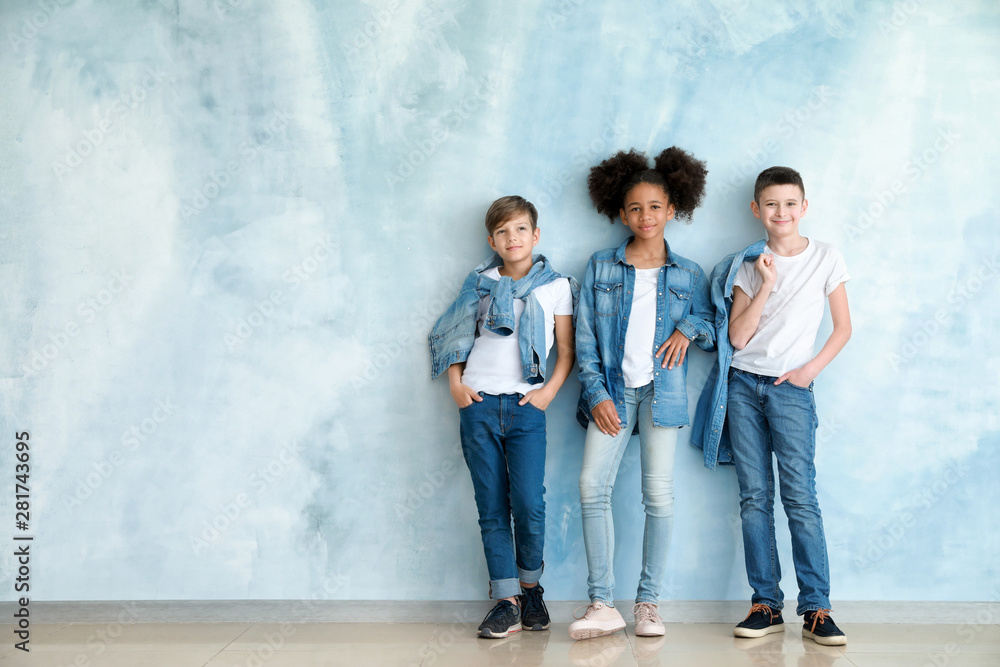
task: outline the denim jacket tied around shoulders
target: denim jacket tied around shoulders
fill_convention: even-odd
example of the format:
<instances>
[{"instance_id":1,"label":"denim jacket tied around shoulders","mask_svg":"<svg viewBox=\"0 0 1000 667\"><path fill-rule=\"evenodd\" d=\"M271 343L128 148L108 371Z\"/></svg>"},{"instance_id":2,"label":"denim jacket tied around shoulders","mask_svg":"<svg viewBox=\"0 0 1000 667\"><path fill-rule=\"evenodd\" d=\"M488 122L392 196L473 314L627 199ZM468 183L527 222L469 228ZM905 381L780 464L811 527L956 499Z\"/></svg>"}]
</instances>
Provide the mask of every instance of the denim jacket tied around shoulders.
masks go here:
<instances>
[{"instance_id":1,"label":"denim jacket tied around shoulders","mask_svg":"<svg viewBox=\"0 0 1000 667\"><path fill-rule=\"evenodd\" d=\"M518 321L518 336L524 382L530 384L540 384L544 382L546 370L545 317L541 307L531 293L533 289L561 278L568 278L571 289L575 316L580 287L576 280L570 276L563 276L553 270L543 255L534 255L532 268L526 276L515 282L503 277L498 281L483 275L489 269L503 265L502 257L495 255L476 268L466 277L458 297L436 323L428 338L432 363L432 379L436 378L454 364L466 361L475 341L480 298L489 296L490 300L485 326L498 335L510 335L514 329L513 299L525 300L525 307Z\"/></svg>"},{"instance_id":2,"label":"denim jacket tied around shoulders","mask_svg":"<svg viewBox=\"0 0 1000 667\"><path fill-rule=\"evenodd\" d=\"M733 464L733 455L725 425L726 409L728 400L728 374L734 352L728 333L733 286L738 271L744 261L755 261L765 250L766 240L760 240L740 251L726 256L713 270L710 281L712 303L715 309L714 324L717 342L716 359L697 404L691 440L691 444L704 451L704 466L714 470L718 464Z\"/></svg>"},{"instance_id":3,"label":"denim jacket tied around shoulders","mask_svg":"<svg viewBox=\"0 0 1000 667\"><path fill-rule=\"evenodd\" d=\"M617 248L611 248L597 252L590 259L582 286L576 332L576 351L582 390L577 413L578 422L586 428L592 417L591 410L604 400L613 400L623 424L626 420L625 384L622 372L625 338L635 282L635 268L626 262L625 247L635 237L630 237ZM667 263L659 270L657 286L656 327L653 354L676 329L706 352L715 348L715 329L711 326L712 312L707 278L698 264L671 252L667 246ZM686 383L687 361L671 370L660 367L661 359L654 361L652 414L654 425L664 427L684 426L689 423Z\"/></svg>"}]
</instances>

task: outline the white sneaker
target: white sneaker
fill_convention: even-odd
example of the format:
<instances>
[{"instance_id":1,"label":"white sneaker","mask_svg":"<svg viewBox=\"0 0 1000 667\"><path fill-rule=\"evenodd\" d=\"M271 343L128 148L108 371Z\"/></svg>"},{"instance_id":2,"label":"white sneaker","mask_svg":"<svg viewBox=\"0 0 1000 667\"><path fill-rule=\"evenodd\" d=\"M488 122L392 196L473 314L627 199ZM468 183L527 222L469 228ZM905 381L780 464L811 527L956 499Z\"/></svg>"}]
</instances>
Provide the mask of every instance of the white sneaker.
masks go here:
<instances>
[{"instance_id":1,"label":"white sneaker","mask_svg":"<svg viewBox=\"0 0 1000 667\"><path fill-rule=\"evenodd\" d=\"M572 639L577 640L598 637L612 634L624 628L626 624L620 613L613 607L606 605L602 600L595 600L587 607L586 612L569 626L569 634Z\"/></svg>"},{"instance_id":2,"label":"white sneaker","mask_svg":"<svg viewBox=\"0 0 1000 667\"><path fill-rule=\"evenodd\" d=\"M649 637L664 636L665 632L665 628L659 615L657 605L650 602L640 602L633 607L632 612L635 618L635 633L638 636Z\"/></svg>"}]
</instances>

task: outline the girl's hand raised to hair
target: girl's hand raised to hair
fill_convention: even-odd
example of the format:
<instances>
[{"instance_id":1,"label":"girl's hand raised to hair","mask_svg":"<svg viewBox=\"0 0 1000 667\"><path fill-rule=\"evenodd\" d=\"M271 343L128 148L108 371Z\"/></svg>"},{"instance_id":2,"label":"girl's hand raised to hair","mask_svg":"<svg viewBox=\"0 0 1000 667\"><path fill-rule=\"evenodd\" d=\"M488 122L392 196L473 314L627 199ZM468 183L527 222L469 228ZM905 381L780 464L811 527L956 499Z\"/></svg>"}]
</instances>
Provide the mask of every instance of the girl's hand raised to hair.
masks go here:
<instances>
[{"instance_id":1,"label":"girl's hand raised to hair","mask_svg":"<svg viewBox=\"0 0 1000 667\"><path fill-rule=\"evenodd\" d=\"M450 385L450 390L454 400L460 409L468 406L475 402L480 402L484 399L470 387L460 383Z\"/></svg>"},{"instance_id":2,"label":"girl's hand raised to hair","mask_svg":"<svg viewBox=\"0 0 1000 667\"><path fill-rule=\"evenodd\" d=\"M597 426L605 434L613 436L617 435L621 428L621 422L614 404L613 400L605 400L592 409L592 415Z\"/></svg>"},{"instance_id":3,"label":"girl's hand raised to hair","mask_svg":"<svg viewBox=\"0 0 1000 667\"><path fill-rule=\"evenodd\" d=\"M675 365L680 366L683 362L685 358L687 349L691 341L678 330L676 328L669 338L660 347L654 356L658 358L663 354L663 359L661 367L672 370Z\"/></svg>"},{"instance_id":4,"label":"girl's hand raised to hair","mask_svg":"<svg viewBox=\"0 0 1000 667\"><path fill-rule=\"evenodd\" d=\"M768 284L773 286L777 278L773 255L769 253L762 253L755 263L755 268L760 276L764 284Z\"/></svg>"}]
</instances>

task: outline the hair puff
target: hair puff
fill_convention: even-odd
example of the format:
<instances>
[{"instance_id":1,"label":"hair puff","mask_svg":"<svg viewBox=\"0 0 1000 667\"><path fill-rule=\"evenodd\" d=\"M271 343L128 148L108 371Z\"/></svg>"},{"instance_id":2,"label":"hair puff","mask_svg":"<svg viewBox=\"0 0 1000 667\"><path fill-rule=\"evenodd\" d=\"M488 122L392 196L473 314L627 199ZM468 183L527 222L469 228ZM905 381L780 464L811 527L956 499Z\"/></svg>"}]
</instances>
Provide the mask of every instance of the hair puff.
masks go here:
<instances>
[{"instance_id":1,"label":"hair puff","mask_svg":"<svg viewBox=\"0 0 1000 667\"><path fill-rule=\"evenodd\" d=\"M655 158L654 167L666 181L670 202L674 205L677 217L690 221L694 210L702 203L708 171L703 161L698 160L687 152L675 146L664 150Z\"/></svg>"},{"instance_id":2,"label":"hair puff","mask_svg":"<svg viewBox=\"0 0 1000 667\"><path fill-rule=\"evenodd\" d=\"M625 185L638 174L649 169L648 158L643 154L633 149L627 152L621 151L597 165L591 168L587 183L591 200L598 212L605 215L613 222L618 216L622 206Z\"/></svg>"}]
</instances>

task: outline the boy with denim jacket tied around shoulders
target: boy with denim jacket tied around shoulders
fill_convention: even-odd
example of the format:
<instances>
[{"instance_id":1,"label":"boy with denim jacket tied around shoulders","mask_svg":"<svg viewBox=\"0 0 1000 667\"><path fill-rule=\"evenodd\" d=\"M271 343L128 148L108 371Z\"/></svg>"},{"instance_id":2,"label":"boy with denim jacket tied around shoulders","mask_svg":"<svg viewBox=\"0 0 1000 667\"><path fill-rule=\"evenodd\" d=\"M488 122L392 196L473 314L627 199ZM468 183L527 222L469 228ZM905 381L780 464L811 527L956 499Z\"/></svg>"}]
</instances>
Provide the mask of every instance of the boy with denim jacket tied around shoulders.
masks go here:
<instances>
[{"instance_id":1,"label":"boy with denim jacket tied around shoulders","mask_svg":"<svg viewBox=\"0 0 1000 667\"><path fill-rule=\"evenodd\" d=\"M799 591L796 614L805 616L802 635L824 645L845 645L846 637L830 616L830 580L827 547L815 484L815 434L818 423L812 382L843 348L852 333L845 283L849 278L842 255L831 245L801 236L798 226L808 207L800 174L789 167L771 167L757 177L751 209L767 231L767 239L725 258L712 273L712 294L717 311L718 357L697 407L692 443L704 450L706 467L733 461L740 486L740 509L748 581L754 591L750 613L734 630L735 637L759 637L783 630L781 576L774 530L774 488L773 459L777 462L779 488L791 535L793 560ZM819 352L815 352L816 336L828 300L834 329Z\"/></svg>"},{"instance_id":2,"label":"boy with denim jacket tied around shoulders","mask_svg":"<svg viewBox=\"0 0 1000 667\"><path fill-rule=\"evenodd\" d=\"M460 412L462 450L471 474L490 581L490 597L497 601L478 629L479 637L502 638L521 630L547 630L550 623L539 580L542 573L545 523L544 480L546 440L545 411L574 366L573 317L580 288L574 279L555 273L544 256L531 254L540 237L535 206L520 196L507 196L494 201L486 216L487 241L496 254L469 274L455 302L438 320L429 338L434 378L447 371L451 392ZM547 358L555 343L557 358L551 376L546 378Z\"/></svg>"},{"instance_id":3,"label":"boy with denim jacket tied around shoulders","mask_svg":"<svg viewBox=\"0 0 1000 667\"><path fill-rule=\"evenodd\" d=\"M585 639L614 633L627 625L614 604L612 490L621 460L635 428L639 428L642 495L645 512L642 566L633 612L638 636L664 636L658 605L673 522L673 462L678 429L687 424L686 353L692 341L705 350L714 350L715 338L707 277L697 264L675 253L664 239L664 227L676 217L689 220L702 199L707 171L703 163L676 146L662 151L650 170L646 156L635 151L620 152L592 169L588 181L590 196L598 212L607 215L613 224L616 217L634 234L618 247L599 251L590 258L581 291L576 340L582 392L577 417L587 430L580 482L583 529L589 572L588 584L590 603L583 616L569 626L572 639Z\"/></svg>"}]
</instances>

